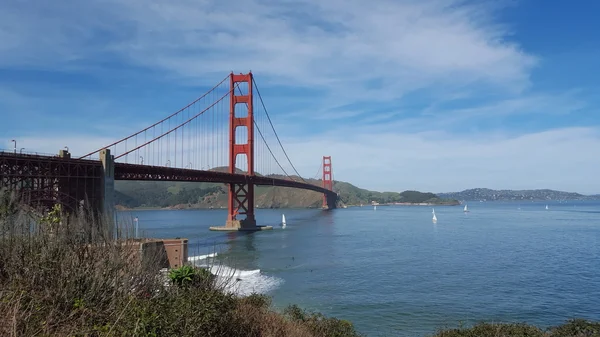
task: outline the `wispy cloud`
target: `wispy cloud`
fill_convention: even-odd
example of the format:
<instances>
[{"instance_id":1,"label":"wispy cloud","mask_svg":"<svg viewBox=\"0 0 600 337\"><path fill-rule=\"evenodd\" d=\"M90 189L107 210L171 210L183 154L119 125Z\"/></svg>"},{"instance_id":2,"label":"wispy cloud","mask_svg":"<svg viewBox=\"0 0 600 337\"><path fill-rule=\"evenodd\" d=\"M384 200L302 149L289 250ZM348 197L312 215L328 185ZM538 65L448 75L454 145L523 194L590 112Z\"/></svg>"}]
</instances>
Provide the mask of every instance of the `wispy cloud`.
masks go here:
<instances>
[{"instance_id":1,"label":"wispy cloud","mask_svg":"<svg viewBox=\"0 0 600 337\"><path fill-rule=\"evenodd\" d=\"M2 64L38 66L73 64L73 60L87 60L112 55L136 65L162 68L174 77L201 78L214 73L252 70L268 78L270 83L305 86L318 86L339 97L355 97L359 93L372 99L397 97L404 92L436 83L452 86L461 86L475 81L496 85L506 89L523 88L528 84L529 70L535 63L535 58L523 52L517 45L501 40L507 30L486 20L486 5L469 5L457 0L419 1L385 1L374 4L364 1L301 1L297 2L255 1L151 1L128 0L108 3L97 1L64 1L59 3L30 5L22 1L10 1L1 12L0 21L5 23L1 31L9 43L0 59Z\"/></svg>"}]
</instances>

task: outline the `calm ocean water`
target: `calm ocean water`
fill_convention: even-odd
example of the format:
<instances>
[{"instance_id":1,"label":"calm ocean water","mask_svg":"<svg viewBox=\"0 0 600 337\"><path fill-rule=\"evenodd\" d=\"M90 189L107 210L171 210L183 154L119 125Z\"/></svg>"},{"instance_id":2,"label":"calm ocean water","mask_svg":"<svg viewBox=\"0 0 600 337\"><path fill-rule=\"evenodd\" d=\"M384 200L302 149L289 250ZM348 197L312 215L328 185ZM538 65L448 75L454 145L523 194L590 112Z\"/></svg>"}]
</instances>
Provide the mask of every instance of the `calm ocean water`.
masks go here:
<instances>
[{"instance_id":1,"label":"calm ocean water","mask_svg":"<svg viewBox=\"0 0 600 337\"><path fill-rule=\"evenodd\" d=\"M189 256L196 256L199 264L210 262L235 268L240 278L237 291L241 293L260 292L272 295L277 308L292 303L354 322L357 328L370 336L422 336L434 333L436 329L481 321L525 322L543 326L555 325L575 317L600 320L600 202L549 202L549 210L544 210L546 203L472 202L469 206L471 212L464 214L461 207L436 207L437 224L432 223L431 208L399 206L361 207L329 211L313 210L256 210L259 224L275 225L280 222L282 212L286 215L287 227L253 234L210 232L208 226L224 224L226 210L146 211L123 212L118 215L125 221L138 216L140 232L153 237L187 237L190 241ZM205 258L216 250L215 258Z\"/></svg>"}]
</instances>

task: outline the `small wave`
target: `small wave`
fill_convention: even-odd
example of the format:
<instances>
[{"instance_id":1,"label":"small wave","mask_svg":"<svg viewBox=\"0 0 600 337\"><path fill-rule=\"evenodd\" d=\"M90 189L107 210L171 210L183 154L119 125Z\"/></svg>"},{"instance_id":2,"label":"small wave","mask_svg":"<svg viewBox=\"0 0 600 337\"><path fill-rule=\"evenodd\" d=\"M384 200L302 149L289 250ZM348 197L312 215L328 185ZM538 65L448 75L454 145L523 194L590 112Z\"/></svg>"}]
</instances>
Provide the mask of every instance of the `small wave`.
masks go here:
<instances>
[{"instance_id":1,"label":"small wave","mask_svg":"<svg viewBox=\"0 0 600 337\"><path fill-rule=\"evenodd\" d=\"M217 255L216 251L215 253L208 254L204 255L194 256L188 257L188 261L195 261L206 260L207 258L216 257Z\"/></svg>"},{"instance_id":2,"label":"small wave","mask_svg":"<svg viewBox=\"0 0 600 337\"><path fill-rule=\"evenodd\" d=\"M210 267L211 273L217 275L217 281L225 290L241 296L246 296L255 293L265 294L279 287L283 280L278 278L261 274L260 269L252 270L236 270L224 265Z\"/></svg>"},{"instance_id":3,"label":"small wave","mask_svg":"<svg viewBox=\"0 0 600 337\"><path fill-rule=\"evenodd\" d=\"M208 268L213 275L216 275L217 286L222 287L225 291L233 293L239 296L247 296L253 293L265 294L277 288L282 284L283 280L279 278L262 274L260 269L250 270L243 270L235 269L225 265L213 265L211 266L205 264L197 266L201 267Z\"/></svg>"}]
</instances>

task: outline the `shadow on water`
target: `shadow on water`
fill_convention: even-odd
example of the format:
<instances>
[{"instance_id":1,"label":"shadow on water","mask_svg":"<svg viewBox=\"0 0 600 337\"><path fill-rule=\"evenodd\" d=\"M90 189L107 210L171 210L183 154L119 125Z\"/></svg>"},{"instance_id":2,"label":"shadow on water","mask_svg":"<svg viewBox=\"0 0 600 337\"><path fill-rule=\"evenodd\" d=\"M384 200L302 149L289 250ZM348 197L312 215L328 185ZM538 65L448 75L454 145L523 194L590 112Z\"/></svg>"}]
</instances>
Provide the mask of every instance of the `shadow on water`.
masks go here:
<instances>
[{"instance_id":1,"label":"shadow on water","mask_svg":"<svg viewBox=\"0 0 600 337\"><path fill-rule=\"evenodd\" d=\"M260 232L229 232L225 233L226 241L224 244L224 249L218 253L219 259L232 267L243 269L259 269L257 262L260 257L260 252L256 247L256 235L260 235Z\"/></svg>"},{"instance_id":2,"label":"shadow on water","mask_svg":"<svg viewBox=\"0 0 600 337\"><path fill-rule=\"evenodd\" d=\"M238 244L238 243L242 242L243 246L246 251L256 251L256 248L254 244L256 232L237 232L228 232L227 235L229 247L228 251L233 251Z\"/></svg>"},{"instance_id":3,"label":"shadow on water","mask_svg":"<svg viewBox=\"0 0 600 337\"><path fill-rule=\"evenodd\" d=\"M317 214L317 218L325 219L325 223L328 225L333 225L334 223L334 210L323 210L323 211Z\"/></svg>"}]
</instances>

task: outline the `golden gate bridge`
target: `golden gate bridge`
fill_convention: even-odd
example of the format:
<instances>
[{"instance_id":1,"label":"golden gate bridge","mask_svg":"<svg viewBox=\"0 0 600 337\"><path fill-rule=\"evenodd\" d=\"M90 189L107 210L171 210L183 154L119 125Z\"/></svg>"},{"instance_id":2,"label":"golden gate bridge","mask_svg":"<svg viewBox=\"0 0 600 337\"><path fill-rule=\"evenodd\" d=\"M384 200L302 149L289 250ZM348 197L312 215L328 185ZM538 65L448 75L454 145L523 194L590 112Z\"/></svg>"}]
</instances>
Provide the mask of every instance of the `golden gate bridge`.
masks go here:
<instances>
[{"instance_id":1,"label":"golden gate bridge","mask_svg":"<svg viewBox=\"0 0 600 337\"><path fill-rule=\"evenodd\" d=\"M60 150L58 155L47 155L4 150L0 154L0 189L17 190L33 206L46 206L58 203L70 210L76 210L86 205L97 215L112 221L114 209L114 180L179 181L225 183L228 187L228 215L224 226L214 229L231 230L258 230L254 209L254 185L278 186L310 190L323 194L322 208L329 209L336 207L337 195L333 190L331 156L323 156L320 169L321 182L317 184L302 177L290 159L277 133L252 73L243 74L230 74L201 96L184 107L159 121L139 131L80 156L74 156L66 150Z\"/></svg>"}]
</instances>

